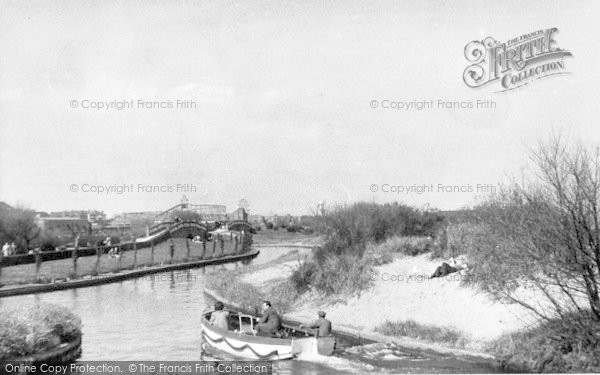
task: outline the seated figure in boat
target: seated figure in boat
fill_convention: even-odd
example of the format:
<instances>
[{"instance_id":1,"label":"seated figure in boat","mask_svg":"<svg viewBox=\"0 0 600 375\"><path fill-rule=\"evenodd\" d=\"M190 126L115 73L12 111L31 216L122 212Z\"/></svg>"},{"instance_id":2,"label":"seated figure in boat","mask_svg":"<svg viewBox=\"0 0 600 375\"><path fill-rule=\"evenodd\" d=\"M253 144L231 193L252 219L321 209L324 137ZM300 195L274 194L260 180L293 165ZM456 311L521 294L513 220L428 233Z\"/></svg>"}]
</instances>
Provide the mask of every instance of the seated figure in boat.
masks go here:
<instances>
[{"instance_id":1,"label":"seated figure in boat","mask_svg":"<svg viewBox=\"0 0 600 375\"><path fill-rule=\"evenodd\" d=\"M262 336L277 337L278 332L281 328L281 319L278 314L271 305L270 301L264 301L262 307L262 313L261 317L258 321L257 330L258 335Z\"/></svg>"},{"instance_id":2,"label":"seated figure in boat","mask_svg":"<svg viewBox=\"0 0 600 375\"><path fill-rule=\"evenodd\" d=\"M326 314L324 311L318 311L318 319L313 322L305 327L316 329L318 330L318 337L327 337L332 336L332 325L331 321L325 318ZM306 326L302 325L302 323L299 327L302 328Z\"/></svg>"},{"instance_id":3,"label":"seated figure in boat","mask_svg":"<svg viewBox=\"0 0 600 375\"><path fill-rule=\"evenodd\" d=\"M221 301L217 301L214 306L215 311L211 313L210 324L224 329L229 330L229 312L224 310L224 305Z\"/></svg>"}]
</instances>

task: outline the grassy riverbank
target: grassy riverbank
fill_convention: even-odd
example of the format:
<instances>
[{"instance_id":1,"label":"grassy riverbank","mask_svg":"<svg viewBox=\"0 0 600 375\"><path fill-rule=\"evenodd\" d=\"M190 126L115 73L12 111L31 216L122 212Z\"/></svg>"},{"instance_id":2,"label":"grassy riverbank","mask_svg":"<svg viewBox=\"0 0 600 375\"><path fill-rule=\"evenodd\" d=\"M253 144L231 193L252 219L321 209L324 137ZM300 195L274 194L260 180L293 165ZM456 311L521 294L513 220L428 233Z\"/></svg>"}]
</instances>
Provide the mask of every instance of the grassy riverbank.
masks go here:
<instances>
[{"instance_id":1,"label":"grassy riverbank","mask_svg":"<svg viewBox=\"0 0 600 375\"><path fill-rule=\"evenodd\" d=\"M271 255L274 259L264 264L252 265L232 271L221 269L212 271L206 275L206 288L214 292L229 301L234 301L239 306L249 311L259 311L263 300L270 300L280 313L285 314L291 311L300 296L292 284L285 276L289 274L294 265L298 265L300 261L309 251L308 249L280 248L275 247L261 250L262 255ZM264 275L269 275L267 279L268 283L263 283ZM272 272L277 269L276 275ZM253 278L252 282L247 280ZM255 247L260 248L257 244Z\"/></svg>"},{"instance_id":2,"label":"grassy riverbank","mask_svg":"<svg viewBox=\"0 0 600 375\"><path fill-rule=\"evenodd\" d=\"M7 360L12 358L41 353L55 348L63 343L68 343L81 336L81 320L65 308L49 304L39 304L34 306L0 307L0 360Z\"/></svg>"},{"instance_id":3,"label":"grassy riverbank","mask_svg":"<svg viewBox=\"0 0 600 375\"><path fill-rule=\"evenodd\" d=\"M122 252L120 258L114 258L106 254L101 255L98 265L98 274L106 274L147 266L171 263L170 246L174 245L173 263L178 263L203 259L203 255L209 257L213 255L213 242L207 242L205 255L202 245L182 238L173 238L162 242L154 246L154 256L150 247L138 249L137 254L132 250ZM73 259L63 259L43 262L36 279L36 264L26 264L1 268L0 285L6 286L33 283L38 282L47 283L60 280L66 280L74 277ZM99 259L95 256L78 257L77 264L77 278L96 274L96 265ZM216 255L234 254L234 247L230 241L225 241L225 250L223 254L217 244Z\"/></svg>"}]
</instances>

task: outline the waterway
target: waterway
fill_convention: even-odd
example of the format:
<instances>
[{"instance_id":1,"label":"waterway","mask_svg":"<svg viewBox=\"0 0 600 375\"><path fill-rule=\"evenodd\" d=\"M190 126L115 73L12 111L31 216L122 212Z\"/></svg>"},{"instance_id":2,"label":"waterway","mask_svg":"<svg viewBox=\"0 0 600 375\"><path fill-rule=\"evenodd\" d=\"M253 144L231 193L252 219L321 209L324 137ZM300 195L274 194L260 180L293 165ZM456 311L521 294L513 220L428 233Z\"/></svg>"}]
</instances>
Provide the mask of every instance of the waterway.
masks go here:
<instances>
[{"instance_id":1,"label":"waterway","mask_svg":"<svg viewBox=\"0 0 600 375\"><path fill-rule=\"evenodd\" d=\"M203 293L204 278L206 273L222 268L233 269L246 266L240 263L156 274L104 285L39 294L1 298L0 305L36 304L44 302L65 306L82 318L83 327L83 350L80 360L108 361L123 360L147 360L192 361L200 359L200 325L201 313L212 303ZM277 374L299 374L303 375L353 373L488 373L497 371L488 364L479 360L437 354L432 352L405 349L394 345L378 344L355 346L343 341L334 357L275 362L272 371ZM265 263L281 256L281 248L264 248L253 263Z\"/></svg>"}]
</instances>

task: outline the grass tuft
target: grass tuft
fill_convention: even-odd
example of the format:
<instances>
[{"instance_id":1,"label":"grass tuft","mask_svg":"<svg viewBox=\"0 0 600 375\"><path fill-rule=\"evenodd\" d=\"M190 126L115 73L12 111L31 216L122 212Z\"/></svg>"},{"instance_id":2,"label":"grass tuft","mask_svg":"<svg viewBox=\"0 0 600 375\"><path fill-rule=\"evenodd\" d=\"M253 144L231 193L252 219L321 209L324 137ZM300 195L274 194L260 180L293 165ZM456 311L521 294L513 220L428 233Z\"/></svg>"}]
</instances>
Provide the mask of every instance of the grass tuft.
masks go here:
<instances>
[{"instance_id":1,"label":"grass tuft","mask_svg":"<svg viewBox=\"0 0 600 375\"><path fill-rule=\"evenodd\" d=\"M434 343L442 343L457 348L465 348L470 339L462 332L454 328L436 326L417 323L413 320L399 321L390 321L388 320L375 328L375 331L389 336L404 337L408 337Z\"/></svg>"},{"instance_id":2,"label":"grass tuft","mask_svg":"<svg viewBox=\"0 0 600 375\"><path fill-rule=\"evenodd\" d=\"M206 287L225 299L234 303L243 310L255 313L259 311L263 300L269 300L275 308L280 314L284 314L290 311L299 296L291 281L288 280L277 282L267 290L263 291L249 283L242 281L240 277L234 272L225 270L221 270L206 275Z\"/></svg>"},{"instance_id":3,"label":"grass tuft","mask_svg":"<svg viewBox=\"0 0 600 375\"><path fill-rule=\"evenodd\" d=\"M76 338L81 336L81 320L64 307L44 303L34 306L0 307L0 360L5 360L17 357L39 353L52 349L62 343L69 342Z\"/></svg>"}]
</instances>

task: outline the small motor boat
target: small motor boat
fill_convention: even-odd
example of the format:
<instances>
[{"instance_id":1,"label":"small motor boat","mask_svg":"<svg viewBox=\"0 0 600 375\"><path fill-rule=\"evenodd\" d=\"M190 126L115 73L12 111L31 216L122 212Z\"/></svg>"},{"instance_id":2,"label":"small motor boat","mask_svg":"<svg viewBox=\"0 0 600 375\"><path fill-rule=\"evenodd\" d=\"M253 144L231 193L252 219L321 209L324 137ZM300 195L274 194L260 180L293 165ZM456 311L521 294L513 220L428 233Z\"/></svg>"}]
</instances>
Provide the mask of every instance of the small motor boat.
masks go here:
<instances>
[{"instance_id":1,"label":"small motor boat","mask_svg":"<svg viewBox=\"0 0 600 375\"><path fill-rule=\"evenodd\" d=\"M258 317L228 310L229 314L229 330L210 324L210 318L214 309L203 313L201 322L202 328L202 342L203 350L214 349L237 358L256 360L275 360L292 359L303 353L326 355L332 355L335 348L335 336L319 337L309 329L283 324L276 337L256 336L255 323Z\"/></svg>"}]
</instances>

